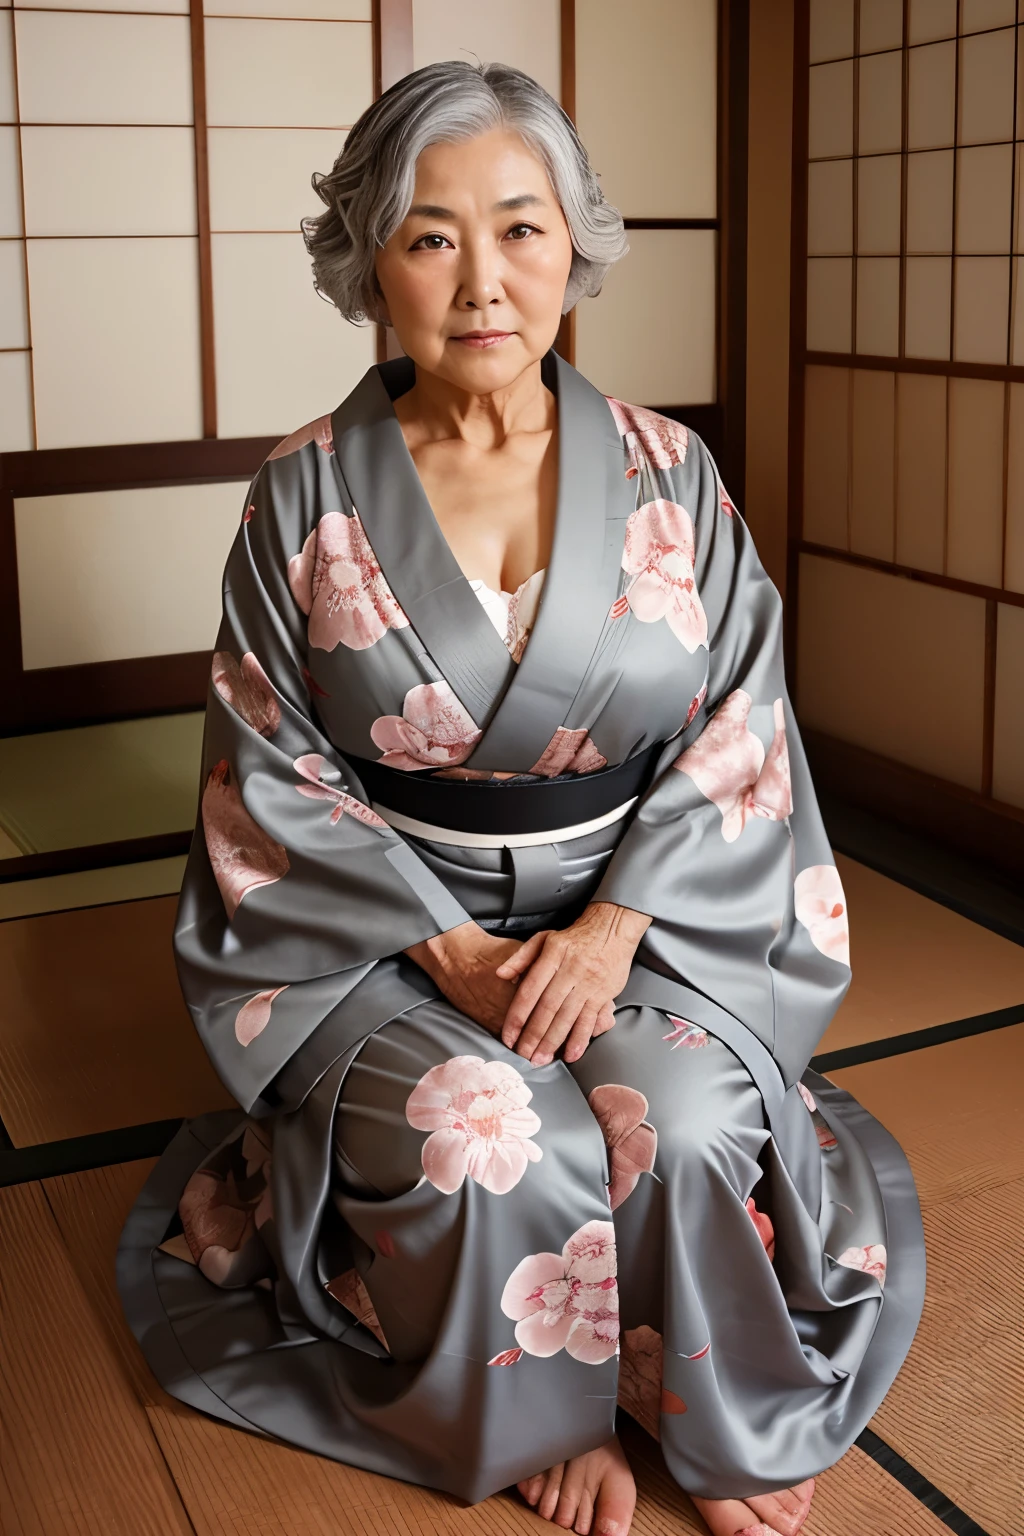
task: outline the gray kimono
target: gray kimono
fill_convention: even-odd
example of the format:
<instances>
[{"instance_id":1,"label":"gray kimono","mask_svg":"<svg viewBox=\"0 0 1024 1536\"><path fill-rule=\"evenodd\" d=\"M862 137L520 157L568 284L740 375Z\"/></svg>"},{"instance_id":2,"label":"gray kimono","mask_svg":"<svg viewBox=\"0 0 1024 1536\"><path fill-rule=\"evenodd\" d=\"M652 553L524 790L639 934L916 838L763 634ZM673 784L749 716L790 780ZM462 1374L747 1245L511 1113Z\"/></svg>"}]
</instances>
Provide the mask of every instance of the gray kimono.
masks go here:
<instances>
[{"instance_id":1,"label":"gray kimono","mask_svg":"<svg viewBox=\"0 0 1024 1536\"><path fill-rule=\"evenodd\" d=\"M416 377L408 358L373 367L334 412L285 440L254 476L229 560L207 711L200 814L180 902L175 943L183 992L209 1055L241 1109L186 1122L155 1168L124 1228L117 1273L125 1311L157 1377L172 1395L236 1426L474 1501L610 1438L617 1402L659 1438L669 1471L690 1493L742 1497L793 1485L837 1461L876 1410L906 1354L923 1304L923 1240L912 1176L897 1144L858 1104L806 1065L849 984L847 912L783 681L780 599L702 441L675 421L604 396L552 351L541 369L559 404L558 511L549 569L508 597L504 639L456 562L428 504L392 405ZM591 899L621 903L653 917L616 1006L616 1024L575 1063L533 1068L447 1002L402 950L466 921L517 938L571 921ZM382 782L420 796L442 779L482 825L504 826L507 787L531 785L532 804L580 805L618 766L647 753L651 775L624 811L563 816L560 836L452 834L436 816L397 815Z\"/></svg>"}]
</instances>

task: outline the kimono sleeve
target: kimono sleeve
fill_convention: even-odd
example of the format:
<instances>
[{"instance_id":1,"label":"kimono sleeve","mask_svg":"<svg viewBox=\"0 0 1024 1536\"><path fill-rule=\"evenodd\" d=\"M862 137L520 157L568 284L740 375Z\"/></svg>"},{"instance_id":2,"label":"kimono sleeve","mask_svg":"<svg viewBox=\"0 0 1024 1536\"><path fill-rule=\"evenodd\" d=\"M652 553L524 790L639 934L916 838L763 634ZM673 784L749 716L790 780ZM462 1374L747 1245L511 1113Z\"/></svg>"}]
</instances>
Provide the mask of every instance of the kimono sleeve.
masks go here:
<instances>
[{"instance_id":1,"label":"kimono sleeve","mask_svg":"<svg viewBox=\"0 0 1024 1536\"><path fill-rule=\"evenodd\" d=\"M354 772L317 723L306 662L305 622L287 586L287 556L302 545L300 497L282 493L283 471L268 461L249 486L242 522L228 556L223 583L223 616L216 643L206 711L199 811L178 909L174 946L182 991L204 1045L224 1083L246 1109L311 1032L381 958L469 920L468 914L413 849L371 809Z\"/></svg>"},{"instance_id":2,"label":"kimono sleeve","mask_svg":"<svg viewBox=\"0 0 1024 1536\"><path fill-rule=\"evenodd\" d=\"M703 442L691 433L684 461L659 474L659 494L685 510L693 526L693 568L696 596L707 621L708 664L705 696L694 699L695 715L682 736L665 744L656 772L593 897L646 912L653 919L636 957L706 995L746 1025L775 1056L789 1084L800 1075L850 982L847 905L816 799L784 678L781 598L758 559L751 535L721 483L716 465Z\"/></svg>"}]
</instances>

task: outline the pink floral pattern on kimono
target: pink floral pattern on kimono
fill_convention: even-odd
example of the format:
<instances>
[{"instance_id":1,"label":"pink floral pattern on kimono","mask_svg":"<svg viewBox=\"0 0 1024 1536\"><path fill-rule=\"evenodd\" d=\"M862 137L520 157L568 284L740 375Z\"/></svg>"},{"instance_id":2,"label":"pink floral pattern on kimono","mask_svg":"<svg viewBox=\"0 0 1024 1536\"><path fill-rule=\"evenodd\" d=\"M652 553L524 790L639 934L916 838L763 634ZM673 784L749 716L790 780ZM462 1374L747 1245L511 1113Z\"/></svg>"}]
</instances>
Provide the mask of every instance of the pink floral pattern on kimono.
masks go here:
<instances>
[{"instance_id":1,"label":"pink floral pattern on kimono","mask_svg":"<svg viewBox=\"0 0 1024 1536\"><path fill-rule=\"evenodd\" d=\"M832 864L806 867L797 874L795 882L795 916L808 930L812 943L823 954L845 965L850 965L848 915L845 895L838 870Z\"/></svg>"},{"instance_id":2,"label":"pink floral pattern on kimono","mask_svg":"<svg viewBox=\"0 0 1024 1536\"><path fill-rule=\"evenodd\" d=\"M475 1056L460 1056L431 1068L417 1084L406 1102L406 1118L413 1128L432 1132L422 1147L421 1162L428 1181L447 1195L460 1189L467 1175L493 1194L503 1194L515 1187L524 1175L528 1161L539 1162L543 1151L530 1139L541 1127L540 1117L528 1105L533 1095L519 1071L506 1062L487 1061Z\"/></svg>"},{"instance_id":3,"label":"pink floral pattern on kimono","mask_svg":"<svg viewBox=\"0 0 1024 1536\"><path fill-rule=\"evenodd\" d=\"M543 569L535 573L519 586L509 599L505 643L514 661L518 663L521 659L528 639L536 620L546 573Z\"/></svg>"},{"instance_id":4,"label":"pink floral pattern on kimono","mask_svg":"<svg viewBox=\"0 0 1024 1536\"><path fill-rule=\"evenodd\" d=\"M620 617L627 606L640 622L653 623L664 618L673 634L690 654L708 643L707 619L695 584L694 567L694 531L690 514L680 505L663 498L646 503L634 511L627 520L622 566L634 579L610 612L613 618Z\"/></svg>"},{"instance_id":5,"label":"pink floral pattern on kimono","mask_svg":"<svg viewBox=\"0 0 1024 1536\"><path fill-rule=\"evenodd\" d=\"M368 826L388 831L388 824L364 802L324 781L326 761L321 754L305 754L293 762L293 767L308 783L295 786L298 793L310 798L330 801L334 803L329 820L332 825L336 824L344 814L348 814ZM326 769L336 776L338 770Z\"/></svg>"},{"instance_id":6,"label":"pink floral pattern on kimono","mask_svg":"<svg viewBox=\"0 0 1024 1536\"><path fill-rule=\"evenodd\" d=\"M618 1349L619 1321L614 1223L594 1220L579 1228L566 1242L561 1253L543 1252L525 1257L509 1277L501 1298L501 1310L516 1322L515 1336L518 1344L529 1354L548 1358L564 1348L570 1356L585 1363L600 1364L615 1355Z\"/></svg>"},{"instance_id":7,"label":"pink floral pattern on kimono","mask_svg":"<svg viewBox=\"0 0 1024 1536\"><path fill-rule=\"evenodd\" d=\"M663 1340L659 1333L646 1324L622 1333L619 1373L618 1404L656 1440L660 1440L660 1414L681 1414L687 1411L686 1405L676 1393L663 1388Z\"/></svg>"},{"instance_id":8,"label":"pink floral pattern on kimono","mask_svg":"<svg viewBox=\"0 0 1024 1536\"><path fill-rule=\"evenodd\" d=\"M214 652L212 667L212 681L216 690L229 706L257 733L268 738L276 732L281 722L281 710L273 688L255 655L250 652L244 654L240 665L230 652Z\"/></svg>"},{"instance_id":9,"label":"pink floral pattern on kimono","mask_svg":"<svg viewBox=\"0 0 1024 1536\"><path fill-rule=\"evenodd\" d=\"M758 1210L752 1197L747 1199L745 1206L765 1250L769 1261L773 1261L775 1252L775 1240L773 1224L767 1214Z\"/></svg>"},{"instance_id":10,"label":"pink floral pattern on kimono","mask_svg":"<svg viewBox=\"0 0 1024 1536\"><path fill-rule=\"evenodd\" d=\"M873 1244L863 1247L850 1247L838 1256L837 1263L843 1266L863 1271L877 1279L880 1287L884 1286L886 1274L887 1260L886 1247L881 1244Z\"/></svg>"},{"instance_id":11,"label":"pink floral pattern on kimono","mask_svg":"<svg viewBox=\"0 0 1024 1536\"><path fill-rule=\"evenodd\" d=\"M682 1047L686 1049L702 1048L708 1044L708 1036L706 1031L695 1024L672 1015L668 1013L667 1017L672 1026L671 1032L661 1038L671 1042L671 1049Z\"/></svg>"},{"instance_id":12,"label":"pink floral pattern on kimono","mask_svg":"<svg viewBox=\"0 0 1024 1536\"><path fill-rule=\"evenodd\" d=\"M641 451L655 468L667 469L684 462L688 444L688 429L683 425L647 408L628 404L613 397L606 397L620 434L623 438L631 459L631 466L626 472L626 479L634 478L639 472Z\"/></svg>"},{"instance_id":13,"label":"pink floral pattern on kimono","mask_svg":"<svg viewBox=\"0 0 1024 1536\"><path fill-rule=\"evenodd\" d=\"M607 766L607 758L598 751L585 728L571 730L559 726L541 756L529 771L540 776L552 777L568 772L589 773Z\"/></svg>"},{"instance_id":14,"label":"pink floral pattern on kimono","mask_svg":"<svg viewBox=\"0 0 1024 1536\"><path fill-rule=\"evenodd\" d=\"M327 512L308 536L300 553L288 561L288 583L297 604L309 618L308 637L310 646L330 652L340 643L354 650L367 649L381 639L388 630L406 627L410 622L389 588L357 514L349 517L340 512Z\"/></svg>"},{"instance_id":15,"label":"pink floral pattern on kimono","mask_svg":"<svg viewBox=\"0 0 1024 1536\"><path fill-rule=\"evenodd\" d=\"M215 1284L232 1287L250 1284L272 1268L270 1257L258 1231L273 1214L270 1181L271 1143L265 1131L249 1120L241 1139L240 1156L233 1147L229 1154L235 1166L201 1168L190 1178L179 1200L178 1209L189 1250L200 1271ZM225 1155L215 1153L212 1162L221 1163Z\"/></svg>"},{"instance_id":16,"label":"pink floral pattern on kimono","mask_svg":"<svg viewBox=\"0 0 1024 1536\"><path fill-rule=\"evenodd\" d=\"M362 1278L354 1268L337 1276L326 1284L326 1291L359 1321L370 1330L384 1347L389 1348L371 1299Z\"/></svg>"},{"instance_id":17,"label":"pink floral pattern on kimono","mask_svg":"<svg viewBox=\"0 0 1024 1536\"><path fill-rule=\"evenodd\" d=\"M203 793L201 810L205 839L212 869L230 921L244 897L252 890L280 880L290 867L287 851L257 824L244 805L239 790L231 778L229 761L222 759L211 770Z\"/></svg>"},{"instance_id":18,"label":"pink floral pattern on kimono","mask_svg":"<svg viewBox=\"0 0 1024 1536\"><path fill-rule=\"evenodd\" d=\"M746 691L738 688L724 700L700 736L671 765L689 776L708 800L716 805L722 816L722 834L726 843L736 841L751 815L770 820L782 820L793 811L782 701L774 701L775 734L767 756L760 740L746 725L753 701Z\"/></svg>"},{"instance_id":19,"label":"pink floral pattern on kimono","mask_svg":"<svg viewBox=\"0 0 1024 1536\"><path fill-rule=\"evenodd\" d=\"M639 1091L622 1084L606 1084L594 1088L588 1097L588 1103L600 1126L609 1151L610 1180L609 1189L609 1203L613 1211L633 1192L642 1173L653 1171L657 1145L657 1130L645 1119L649 1106L647 1098Z\"/></svg>"},{"instance_id":20,"label":"pink floral pattern on kimono","mask_svg":"<svg viewBox=\"0 0 1024 1536\"><path fill-rule=\"evenodd\" d=\"M805 1085L798 1082L796 1086L801 1097L811 1112L817 1141L820 1149L828 1151L833 1150L838 1146L838 1141L831 1129L818 1110L815 1099Z\"/></svg>"},{"instance_id":21,"label":"pink floral pattern on kimono","mask_svg":"<svg viewBox=\"0 0 1024 1536\"><path fill-rule=\"evenodd\" d=\"M247 1046L262 1033L269 1022L274 999L287 988L286 984L275 989L259 992L247 1001L238 1011L235 1021L235 1034L238 1041L243 1047Z\"/></svg>"},{"instance_id":22,"label":"pink floral pattern on kimono","mask_svg":"<svg viewBox=\"0 0 1024 1536\"><path fill-rule=\"evenodd\" d=\"M395 768L410 771L431 767L441 768L461 763L467 758L482 734L446 681L415 686L405 694L402 716L391 715L378 717L370 728L371 740L384 752L379 762Z\"/></svg>"},{"instance_id":23,"label":"pink floral pattern on kimono","mask_svg":"<svg viewBox=\"0 0 1024 1536\"><path fill-rule=\"evenodd\" d=\"M333 432L331 415L327 414L299 428L281 441L269 455L267 460L275 460L297 451L311 441L315 442L320 449L328 454L333 453Z\"/></svg>"}]
</instances>

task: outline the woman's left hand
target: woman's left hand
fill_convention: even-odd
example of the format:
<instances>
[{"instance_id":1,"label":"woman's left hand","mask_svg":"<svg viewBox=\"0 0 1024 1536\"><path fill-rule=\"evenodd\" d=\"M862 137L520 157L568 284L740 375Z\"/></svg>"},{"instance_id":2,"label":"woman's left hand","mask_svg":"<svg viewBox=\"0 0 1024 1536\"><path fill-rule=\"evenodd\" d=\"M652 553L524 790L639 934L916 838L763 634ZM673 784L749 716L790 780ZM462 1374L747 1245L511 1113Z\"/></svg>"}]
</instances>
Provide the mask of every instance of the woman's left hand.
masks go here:
<instances>
[{"instance_id":1,"label":"woman's left hand","mask_svg":"<svg viewBox=\"0 0 1024 1536\"><path fill-rule=\"evenodd\" d=\"M591 903L576 922L564 930L542 930L525 941L511 958L498 967L495 974L502 980L521 979L501 1030L502 1043L537 1066L547 1065L564 1042L564 1060L579 1060L591 1040L614 1025L613 1001L627 981L635 950L652 919L646 914L608 902Z\"/></svg>"}]
</instances>

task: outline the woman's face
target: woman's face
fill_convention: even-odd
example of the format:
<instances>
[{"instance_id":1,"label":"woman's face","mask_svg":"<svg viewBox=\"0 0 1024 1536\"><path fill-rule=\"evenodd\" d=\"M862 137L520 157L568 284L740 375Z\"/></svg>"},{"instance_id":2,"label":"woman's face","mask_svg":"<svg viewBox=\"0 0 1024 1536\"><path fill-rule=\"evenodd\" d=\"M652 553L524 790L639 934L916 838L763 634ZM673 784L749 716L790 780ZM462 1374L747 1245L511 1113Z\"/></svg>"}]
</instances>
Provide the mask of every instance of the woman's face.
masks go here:
<instances>
[{"instance_id":1,"label":"woman's face","mask_svg":"<svg viewBox=\"0 0 1024 1536\"><path fill-rule=\"evenodd\" d=\"M471 393L484 394L506 386L549 350L557 334L573 252L568 226L543 166L516 133L497 129L468 141L430 145L418 158L413 201L405 220L375 258L386 313L404 350L419 367ZM482 331L506 332L504 339L481 345L458 339Z\"/></svg>"}]
</instances>

